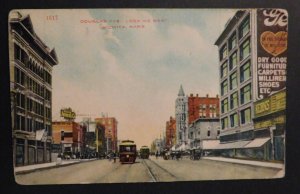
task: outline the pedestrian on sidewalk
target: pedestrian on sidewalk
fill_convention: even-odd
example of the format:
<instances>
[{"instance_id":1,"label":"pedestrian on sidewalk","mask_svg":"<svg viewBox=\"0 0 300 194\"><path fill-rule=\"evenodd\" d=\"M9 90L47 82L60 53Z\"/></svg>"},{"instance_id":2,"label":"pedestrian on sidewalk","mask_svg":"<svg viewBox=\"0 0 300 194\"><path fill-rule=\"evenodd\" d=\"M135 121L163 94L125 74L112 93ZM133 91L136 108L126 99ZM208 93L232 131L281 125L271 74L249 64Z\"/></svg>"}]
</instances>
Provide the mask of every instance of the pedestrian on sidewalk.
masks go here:
<instances>
[{"instance_id":1,"label":"pedestrian on sidewalk","mask_svg":"<svg viewBox=\"0 0 300 194\"><path fill-rule=\"evenodd\" d=\"M156 160L158 157L158 151L156 151Z\"/></svg>"}]
</instances>

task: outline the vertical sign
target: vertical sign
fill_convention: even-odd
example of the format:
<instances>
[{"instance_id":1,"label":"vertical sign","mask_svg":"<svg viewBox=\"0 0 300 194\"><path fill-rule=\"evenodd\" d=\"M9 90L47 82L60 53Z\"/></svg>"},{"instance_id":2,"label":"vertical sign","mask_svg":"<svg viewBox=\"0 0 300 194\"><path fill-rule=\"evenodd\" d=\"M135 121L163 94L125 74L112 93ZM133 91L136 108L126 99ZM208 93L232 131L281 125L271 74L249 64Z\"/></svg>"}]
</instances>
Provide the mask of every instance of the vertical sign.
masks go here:
<instances>
[{"instance_id":1,"label":"vertical sign","mask_svg":"<svg viewBox=\"0 0 300 194\"><path fill-rule=\"evenodd\" d=\"M258 9L257 12L257 63L258 97L261 99L265 98L269 96L273 93L282 89L286 87L286 78L287 56L287 40L288 34L287 30L288 26L288 14L286 10L282 9Z\"/></svg>"}]
</instances>

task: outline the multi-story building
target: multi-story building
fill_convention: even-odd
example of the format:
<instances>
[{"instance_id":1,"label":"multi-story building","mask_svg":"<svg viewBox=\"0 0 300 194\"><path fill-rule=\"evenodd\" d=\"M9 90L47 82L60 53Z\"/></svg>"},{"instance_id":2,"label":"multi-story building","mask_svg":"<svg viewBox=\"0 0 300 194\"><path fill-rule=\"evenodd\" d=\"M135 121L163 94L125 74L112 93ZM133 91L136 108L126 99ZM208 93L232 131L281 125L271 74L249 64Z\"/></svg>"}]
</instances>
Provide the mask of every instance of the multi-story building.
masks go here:
<instances>
[{"instance_id":1,"label":"multi-story building","mask_svg":"<svg viewBox=\"0 0 300 194\"><path fill-rule=\"evenodd\" d=\"M49 49L41 39L36 34L29 15L23 15L17 11L11 11L9 17L9 49L10 71L10 81L11 103L12 110L11 114L12 118L13 154L14 165L19 166L38 163L50 162L51 158L51 136L52 129L51 125L52 103L52 70L53 66L57 65L58 61L56 53L54 49Z\"/></svg>"},{"instance_id":2,"label":"multi-story building","mask_svg":"<svg viewBox=\"0 0 300 194\"><path fill-rule=\"evenodd\" d=\"M250 10L238 10L235 14L227 23L224 30L215 42L219 49L220 91L220 103L221 111L220 115L221 123L221 129L220 140L223 145L219 145L218 149L231 149L234 151L229 155L236 155L243 156L251 151L245 151L246 148L258 149L265 146L264 152L266 153L268 148L264 145L271 143L273 138L270 136L264 140L257 140L264 129L255 127L253 120L254 118L254 102L267 98L273 94L285 88L286 75L287 47L287 14L286 10L278 9L252 9Z\"/></svg>"},{"instance_id":3,"label":"multi-story building","mask_svg":"<svg viewBox=\"0 0 300 194\"><path fill-rule=\"evenodd\" d=\"M190 124L199 118L219 118L219 99L218 95L215 97L209 97L208 93L206 96L207 97L199 97L199 95L197 93L195 97L193 94L190 94L189 98L188 96L188 123Z\"/></svg>"},{"instance_id":4,"label":"multi-story building","mask_svg":"<svg viewBox=\"0 0 300 194\"><path fill-rule=\"evenodd\" d=\"M108 153L109 152L115 152L118 150L117 145L118 136L117 135L117 126L118 122L117 122L116 118L112 117L102 117L100 118L95 118L95 122L102 124L105 128L105 136L107 148Z\"/></svg>"},{"instance_id":5,"label":"multi-story building","mask_svg":"<svg viewBox=\"0 0 300 194\"><path fill-rule=\"evenodd\" d=\"M53 144L60 145L61 145L61 152L71 152L75 154L78 153L82 153L84 150L84 146L85 146L84 142L86 129L85 127L80 125L80 124L73 121L54 121L56 122L52 122L52 126L53 130L52 134L53 140Z\"/></svg>"},{"instance_id":6,"label":"multi-story building","mask_svg":"<svg viewBox=\"0 0 300 194\"><path fill-rule=\"evenodd\" d=\"M176 120L172 117L170 117L170 120L166 122L166 136L165 134L166 140L166 148L170 149L172 146L176 144Z\"/></svg>"},{"instance_id":7,"label":"multi-story building","mask_svg":"<svg viewBox=\"0 0 300 194\"><path fill-rule=\"evenodd\" d=\"M106 145L107 143L105 137L105 129L104 125L100 124L102 123L97 123L96 126L95 130L96 140L96 152L101 154L102 155L106 153L107 153L107 145Z\"/></svg>"},{"instance_id":8,"label":"multi-story building","mask_svg":"<svg viewBox=\"0 0 300 194\"><path fill-rule=\"evenodd\" d=\"M179 145L184 145L188 144L188 99L187 95L186 97L182 86L181 84L179 91L178 96L175 102L175 107L176 131L176 144Z\"/></svg>"},{"instance_id":9,"label":"multi-story building","mask_svg":"<svg viewBox=\"0 0 300 194\"><path fill-rule=\"evenodd\" d=\"M220 122L219 118L198 118L198 119L192 122L189 126L189 132L190 146L191 148L200 147L201 143L201 141L206 140L214 140L218 139L220 132Z\"/></svg>"}]
</instances>

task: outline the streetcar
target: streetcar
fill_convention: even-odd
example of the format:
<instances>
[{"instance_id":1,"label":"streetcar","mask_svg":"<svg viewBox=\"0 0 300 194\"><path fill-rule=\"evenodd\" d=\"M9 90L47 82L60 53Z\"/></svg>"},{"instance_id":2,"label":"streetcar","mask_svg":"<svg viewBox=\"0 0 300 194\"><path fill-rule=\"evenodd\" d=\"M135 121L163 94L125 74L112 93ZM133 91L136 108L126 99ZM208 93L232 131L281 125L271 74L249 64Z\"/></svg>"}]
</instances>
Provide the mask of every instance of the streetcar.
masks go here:
<instances>
[{"instance_id":1,"label":"streetcar","mask_svg":"<svg viewBox=\"0 0 300 194\"><path fill-rule=\"evenodd\" d=\"M150 150L148 146L142 146L140 149L140 157L143 159L148 159L149 158Z\"/></svg>"},{"instance_id":2,"label":"streetcar","mask_svg":"<svg viewBox=\"0 0 300 194\"><path fill-rule=\"evenodd\" d=\"M119 155L120 161L122 164L125 163L134 163L136 159L137 155L136 145L134 141L130 140L125 140L121 142L119 146Z\"/></svg>"}]
</instances>

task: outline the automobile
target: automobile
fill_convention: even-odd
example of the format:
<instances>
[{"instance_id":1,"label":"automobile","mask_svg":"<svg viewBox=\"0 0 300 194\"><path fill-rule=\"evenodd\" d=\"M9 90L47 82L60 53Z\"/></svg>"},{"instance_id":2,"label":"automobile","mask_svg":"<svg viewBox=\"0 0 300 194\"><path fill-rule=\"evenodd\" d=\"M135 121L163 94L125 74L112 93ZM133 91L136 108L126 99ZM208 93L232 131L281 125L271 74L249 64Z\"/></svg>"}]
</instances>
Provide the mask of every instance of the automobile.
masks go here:
<instances>
[{"instance_id":1,"label":"automobile","mask_svg":"<svg viewBox=\"0 0 300 194\"><path fill-rule=\"evenodd\" d=\"M62 158L65 159L71 159L72 155L73 155L71 151L67 151L63 153Z\"/></svg>"}]
</instances>

